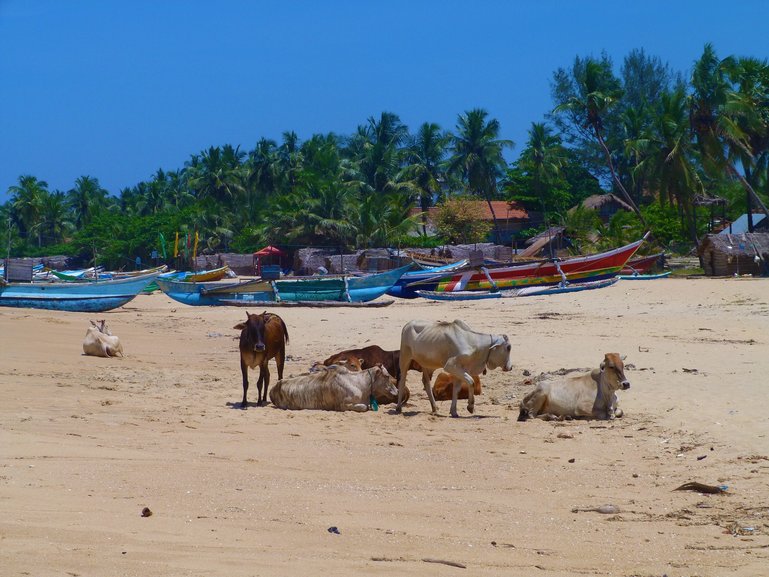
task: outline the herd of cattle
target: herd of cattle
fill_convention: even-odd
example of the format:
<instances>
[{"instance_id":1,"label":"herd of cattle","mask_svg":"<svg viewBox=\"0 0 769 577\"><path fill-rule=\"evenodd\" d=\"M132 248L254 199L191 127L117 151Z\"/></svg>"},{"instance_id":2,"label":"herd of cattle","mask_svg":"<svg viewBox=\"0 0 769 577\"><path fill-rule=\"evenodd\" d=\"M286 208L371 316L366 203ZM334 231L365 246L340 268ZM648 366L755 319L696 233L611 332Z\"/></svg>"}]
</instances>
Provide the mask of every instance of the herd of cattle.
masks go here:
<instances>
[{"instance_id":1,"label":"herd of cattle","mask_svg":"<svg viewBox=\"0 0 769 577\"><path fill-rule=\"evenodd\" d=\"M233 328L241 331L239 344L243 391L242 407L247 408L248 370L259 368L257 406L266 404L270 380L269 361L275 358L279 380L270 391L270 400L277 408L366 411L374 404L397 403L395 411L399 413L410 395L405 383L408 370L421 372L423 385L433 413L437 413L436 400L451 400L450 416L457 417L457 399L467 398L467 412L474 413L474 396L481 393L479 375L493 369L512 370L510 341L506 335L478 333L461 320L450 322L409 321L402 329L400 350L386 351L376 345L340 352L313 366L308 374L283 379L286 345L289 341L288 330L282 318L275 314L265 312L261 314L247 314L247 319ZM611 419L623 415L618 408L616 390L629 388L622 359L617 353L607 353L598 369L560 379L542 381L521 402L519 420L535 417L547 419L582 418ZM431 383L434 372L442 368L433 387Z\"/></svg>"},{"instance_id":2,"label":"herd of cattle","mask_svg":"<svg viewBox=\"0 0 769 577\"><path fill-rule=\"evenodd\" d=\"M474 413L474 397L482 392L479 375L497 368L507 371L512 370L510 341L506 335L478 333L461 320L446 322L410 321L402 328L400 350L386 351L375 345L340 352L313 366L307 374L284 379L283 373L289 336L286 324L280 316L266 312L260 314L247 314L247 319L233 327L240 332L239 345L243 392L242 407L248 407L247 395L249 386L248 370L259 368L257 406L266 405L270 379L269 361L275 359L279 379L269 392L272 405L284 409L302 409L366 411L377 404L397 403L396 410L399 414L410 393L405 383L408 370L421 372L423 385L433 412L437 413L436 400L451 400L450 415L457 418L457 399L468 399L467 411ZM617 408L616 390L629 388L622 359L617 353L607 353L598 369L565 377L541 381L520 403L519 422L534 417L548 419L582 418L611 419L622 416L622 410ZM123 356L123 349L119 339L111 333L105 321L91 322L83 342L83 354L104 357ZM434 371L441 370L432 388L431 383Z\"/></svg>"}]
</instances>

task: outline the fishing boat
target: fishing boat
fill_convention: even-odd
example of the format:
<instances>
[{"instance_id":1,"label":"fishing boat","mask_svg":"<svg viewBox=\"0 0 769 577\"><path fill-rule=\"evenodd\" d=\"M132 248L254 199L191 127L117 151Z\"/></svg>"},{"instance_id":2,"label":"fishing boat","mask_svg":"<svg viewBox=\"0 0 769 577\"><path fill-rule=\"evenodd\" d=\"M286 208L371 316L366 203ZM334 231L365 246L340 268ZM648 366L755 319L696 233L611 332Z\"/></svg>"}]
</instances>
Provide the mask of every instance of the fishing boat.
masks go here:
<instances>
[{"instance_id":1,"label":"fishing boat","mask_svg":"<svg viewBox=\"0 0 769 577\"><path fill-rule=\"evenodd\" d=\"M122 306L137 296L144 287L156 279L159 273L154 272L145 275L115 280L96 280L88 282L65 282L35 283L7 282L0 280L0 306L56 310L72 312L103 312Z\"/></svg>"},{"instance_id":2,"label":"fishing boat","mask_svg":"<svg viewBox=\"0 0 769 577\"><path fill-rule=\"evenodd\" d=\"M361 275L331 275L285 278L274 280L257 279L238 283L194 283L159 277L156 281L161 290L172 299L182 303L195 306L226 305L259 303L286 302L336 303L343 302L359 303L372 301L383 295L413 264L380 273Z\"/></svg>"},{"instance_id":3,"label":"fishing boat","mask_svg":"<svg viewBox=\"0 0 769 577\"><path fill-rule=\"evenodd\" d=\"M439 276L458 271L467 270L469 266L469 261L465 259L439 266L423 267L418 270L409 270L401 276L399 280L387 291L387 295L403 298L414 298L418 295L412 289L405 288L409 285L422 281L434 279Z\"/></svg>"},{"instance_id":4,"label":"fishing boat","mask_svg":"<svg viewBox=\"0 0 769 577\"><path fill-rule=\"evenodd\" d=\"M417 291L419 296L427 299L441 301L453 301L476 300L494 298L511 298L529 296L542 296L591 290L613 286L620 278L614 277L609 279L564 285L523 287L518 289L495 291L461 291L451 292Z\"/></svg>"},{"instance_id":5,"label":"fishing boat","mask_svg":"<svg viewBox=\"0 0 769 577\"><path fill-rule=\"evenodd\" d=\"M518 289L526 287L574 284L614 278L638 249L645 238L616 249L593 255L573 257L561 260L554 259L520 263L496 267L481 266L447 273L438 273L429 278L405 283L400 281L388 293L392 295L407 298L419 297L418 291L442 292L491 291Z\"/></svg>"},{"instance_id":6,"label":"fishing boat","mask_svg":"<svg viewBox=\"0 0 769 577\"><path fill-rule=\"evenodd\" d=\"M649 273L653 268L664 260L664 252L660 252L652 255L633 258L630 259L620 272L621 275L640 275Z\"/></svg>"},{"instance_id":7,"label":"fishing boat","mask_svg":"<svg viewBox=\"0 0 769 577\"><path fill-rule=\"evenodd\" d=\"M221 280L231 272L228 265L217 268L203 271L177 273L176 279L188 282L211 282Z\"/></svg>"}]
</instances>

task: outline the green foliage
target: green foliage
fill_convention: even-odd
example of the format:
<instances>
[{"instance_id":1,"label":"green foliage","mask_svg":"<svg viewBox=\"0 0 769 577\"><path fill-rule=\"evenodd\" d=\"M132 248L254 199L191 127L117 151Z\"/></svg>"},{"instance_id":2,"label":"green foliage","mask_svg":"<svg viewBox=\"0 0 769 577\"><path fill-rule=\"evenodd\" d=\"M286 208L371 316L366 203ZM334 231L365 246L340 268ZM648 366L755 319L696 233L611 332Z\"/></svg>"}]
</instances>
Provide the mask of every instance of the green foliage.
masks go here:
<instances>
[{"instance_id":1,"label":"green foliage","mask_svg":"<svg viewBox=\"0 0 769 577\"><path fill-rule=\"evenodd\" d=\"M664 247L674 244L692 244L687 231L681 225L680 215L674 207L667 205L653 204L642 208L643 214L653 234L655 242Z\"/></svg>"},{"instance_id":2,"label":"green foliage","mask_svg":"<svg viewBox=\"0 0 769 577\"><path fill-rule=\"evenodd\" d=\"M483 218L483 211L474 200L463 197L455 197L446 200L438 206L435 222L438 232L451 243L466 244L485 242L493 226Z\"/></svg>"},{"instance_id":3,"label":"green foliage","mask_svg":"<svg viewBox=\"0 0 769 577\"><path fill-rule=\"evenodd\" d=\"M589 244L595 237L601 226L601 222L595 210L585 208L579 205L566 213L562 218L561 223L566 229L566 233L570 236L577 247L581 247Z\"/></svg>"},{"instance_id":4,"label":"green foliage","mask_svg":"<svg viewBox=\"0 0 769 577\"><path fill-rule=\"evenodd\" d=\"M362 247L400 244L424 246L446 242L485 241L490 224L455 206L463 201L441 203L443 214L439 237L411 236L420 229L421 218L408 212L416 204L424 212L456 191L489 200L513 198L534 213L545 213L550 223L560 218L582 245L596 239L610 247L636 238L646 229L636 216L620 214L603 227L592 212L572 208L589 196L603 193L602 186L620 191L631 206L635 202L657 241L664 245L690 243L705 230L710 210L694 208L699 195L717 195L727 200L726 218L735 218L750 208L764 210L769 194L769 65L765 60L743 57L718 58L714 48L707 44L687 84L657 58L636 49L626 56L618 72L609 56L576 58L572 65L554 72L552 90L555 109L546 123L532 123L524 151L511 166L501 153L513 143L500 138L501 124L481 108L460 113L452 134L426 121L412 135L397 115L389 111L369 118L351 135L317 134L302 142L296 133L287 130L279 142L260 137L248 152L232 145L212 146L194 155L178 170L158 170L148 179L111 196L93 176L80 176L68 192L49 191L46 182L25 174L9 190L9 201L0 208L6 246L8 229L13 256L64 252L114 268L133 262L137 255L146 261L162 231L171 244L176 232L200 236L199 251L249 251L268 244ZM531 221L522 237L540 231L542 223Z\"/></svg>"}]
</instances>

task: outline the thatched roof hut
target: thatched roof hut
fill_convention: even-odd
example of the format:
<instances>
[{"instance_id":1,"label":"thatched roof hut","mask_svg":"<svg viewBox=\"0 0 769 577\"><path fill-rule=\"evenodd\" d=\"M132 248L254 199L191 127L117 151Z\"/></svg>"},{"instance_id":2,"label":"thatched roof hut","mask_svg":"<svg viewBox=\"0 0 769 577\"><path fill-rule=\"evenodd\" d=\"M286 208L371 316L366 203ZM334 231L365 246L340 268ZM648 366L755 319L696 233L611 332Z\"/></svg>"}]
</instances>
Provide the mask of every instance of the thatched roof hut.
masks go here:
<instances>
[{"instance_id":1,"label":"thatched roof hut","mask_svg":"<svg viewBox=\"0 0 769 577\"><path fill-rule=\"evenodd\" d=\"M581 203L584 208L595 210L598 214L602 221L607 222L615 214L620 210L633 211L632 207L614 194L608 193L606 194L589 196Z\"/></svg>"},{"instance_id":2,"label":"thatched roof hut","mask_svg":"<svg viewBox=\"0 0 769 577\"><path fill-rule=\"evenodd\" d=\"M769 276L769 233L744 233L742 234L712 234L706 235L700 244L699 254L703 269L707 275L718 276L726 276L751 274L757 276Z\"/></svg>"}]
</instances>

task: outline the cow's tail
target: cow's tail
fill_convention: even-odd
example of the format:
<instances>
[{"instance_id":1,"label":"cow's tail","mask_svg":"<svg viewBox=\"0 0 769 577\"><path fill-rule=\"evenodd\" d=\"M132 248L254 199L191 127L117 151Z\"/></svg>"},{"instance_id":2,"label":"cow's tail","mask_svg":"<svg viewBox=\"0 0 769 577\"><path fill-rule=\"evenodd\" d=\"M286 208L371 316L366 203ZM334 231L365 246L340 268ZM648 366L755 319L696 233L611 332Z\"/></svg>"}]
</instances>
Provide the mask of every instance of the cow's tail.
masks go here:
<instances>
[{"instance_id":1,"label":"cow's tail","mask_svg":"<svg viewBox=\"0 0 769 577\"><path fill-rule=\"evenodd\" d=\"M519 415L517 421L521 422L524 421L528 420L529 416L529 413L527 409L521 404Z\"/></svg>"},{"instance_id":2,"label":"cow's tail","mask_svg":"<svg viewBox=\"0 0 769 577\"><path fill-rule=\"evenodd\" d=\"M285 343L288 343L289 341L289 336L288 332L287 327L285 324L285 323L281 317L281 322L283 329L285 341Z\"/></svg>"}]
</instances>

